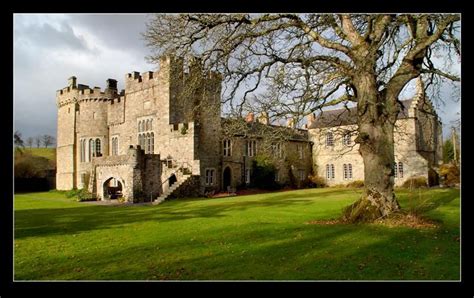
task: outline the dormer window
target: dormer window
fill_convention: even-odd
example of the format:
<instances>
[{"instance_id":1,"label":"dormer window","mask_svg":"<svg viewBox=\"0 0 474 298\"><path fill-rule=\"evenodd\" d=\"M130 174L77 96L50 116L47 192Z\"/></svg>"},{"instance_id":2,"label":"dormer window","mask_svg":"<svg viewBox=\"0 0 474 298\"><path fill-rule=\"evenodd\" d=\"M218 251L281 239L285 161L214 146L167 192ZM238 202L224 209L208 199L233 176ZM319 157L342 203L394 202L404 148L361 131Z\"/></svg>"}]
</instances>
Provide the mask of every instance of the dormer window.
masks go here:
<instances>
[{"instance_id":1,"label":"dormer window","mask_svg":"<svg viewBox=\"0 0 474 298\"><path fill-rule=\"evenodd\" d=\"M344 146L350 146L352 142L351 138L351 134L349 133L347 133L343 135L342 142Z\"/></svg>"},{"instance_id":2,"label":"dormer window","mask_svg":"<svg viewBox=\"0 0 474 298\"><path fill-rule=\"evenodd\" d=\"M334 139L333 134L332 132L328 132L327 134L326 132L326 146L330 147L334 146Z\"/></svg>"}]
</instances>

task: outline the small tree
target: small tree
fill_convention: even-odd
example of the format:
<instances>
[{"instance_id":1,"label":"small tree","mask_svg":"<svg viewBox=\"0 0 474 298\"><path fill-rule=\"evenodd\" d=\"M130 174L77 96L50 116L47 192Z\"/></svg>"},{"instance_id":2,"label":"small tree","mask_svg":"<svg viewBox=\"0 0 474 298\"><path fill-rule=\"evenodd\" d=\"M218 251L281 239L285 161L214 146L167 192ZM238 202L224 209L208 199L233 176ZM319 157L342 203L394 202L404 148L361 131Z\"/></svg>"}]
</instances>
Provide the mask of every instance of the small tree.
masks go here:
<instances>
[{"instance_id":1,"label":"small tree","mask_svg":"<svg viewBox=\"0 0 474 298\"><path fill-rule=\"evenodd\" d=\"M27 146L30 148L32 148L32 146L34 142L34 138L32 137L28 137L26 141Z\"/></svg>"},{"instance_id":2,"label":"small tree","mask_svg":"<svg viewBox=\"0 0 474 298\"><path fill-rule=\"evenodd\" d=\"M449 138L448 140L445 141L443 145L443 161L444 163L448 163L453 160L454 160L454 150L452 142Z\"/></svg>"},{"instance_id":3,"label":"small tree","mask_svg":"<svg viewBox=\"0 0 474 298\"><path fill-rule=\"evenodd\" d=\"M24 148L24 142L21 137L21 133L19 131L15 131L14 134L14 140L15 150L19 152L20 153L22 153L22 149Z\"/></svg>"},{"instance_id":4,"label":"small tree","mask_svg":"<svg viewBox=\"0 0 474 298\"><path fill-rule=\"evenodd\" d=\"M41 136L36 136L35 138L34 136L34 141L36 145L37 148L41 147L40 146L42 141Z\"/></svg>"},{"instance_id":5,"label":"small tree","mask_svg":"<svg viewBox=\"0 0 474 298\"><path fill-rule=\"evenodd\" d=\"M43 135L42 138L43 145L47 148L54 143L55 138L53 136L47 135Z\"/></svg>"}]
</instances>

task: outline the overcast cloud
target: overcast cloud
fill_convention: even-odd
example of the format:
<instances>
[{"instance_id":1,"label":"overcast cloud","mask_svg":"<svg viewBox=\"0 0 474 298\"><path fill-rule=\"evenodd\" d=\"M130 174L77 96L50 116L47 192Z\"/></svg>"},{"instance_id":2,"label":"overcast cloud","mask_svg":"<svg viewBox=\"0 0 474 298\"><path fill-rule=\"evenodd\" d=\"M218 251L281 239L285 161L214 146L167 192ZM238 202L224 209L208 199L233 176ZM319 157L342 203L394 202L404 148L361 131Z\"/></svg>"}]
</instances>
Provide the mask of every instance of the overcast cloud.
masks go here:
<instances>
[{"instance_id":1,"label":"overcast cloud","mask_svg":"<svg viewBox=\"0 0 474 298\"><path fill-rule=\"evenodd\" d=\"M147 63L145 58L149 53L140 34L144 29L148 15L112 14L67 14L15 14L14 19L14 128L22 133L23 139L41 134L48 134L56 136L56 123L57 119L55 95L57 90L66 86L68 77L77 76L78 83L105 88L105 83L108 78L118 79L119 90L124 88L124 78L127 73L134 71L144 72L156 70L157 66ZM446 104L439 107L438 112L444 124L445 135L452 120L459 118L460 102L448 86L443 86L442 91Z\"/></svg>"}]
</instances>

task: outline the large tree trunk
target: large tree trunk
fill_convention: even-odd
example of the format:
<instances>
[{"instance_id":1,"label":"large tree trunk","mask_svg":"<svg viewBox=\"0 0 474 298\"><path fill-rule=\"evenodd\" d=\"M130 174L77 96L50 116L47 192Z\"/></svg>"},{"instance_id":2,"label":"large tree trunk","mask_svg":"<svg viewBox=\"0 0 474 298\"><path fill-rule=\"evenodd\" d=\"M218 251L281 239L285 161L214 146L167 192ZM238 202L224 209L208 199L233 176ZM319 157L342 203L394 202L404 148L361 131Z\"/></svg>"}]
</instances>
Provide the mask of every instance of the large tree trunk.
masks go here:
<instances>
[{"instance_id":1,"label":"large tree trunk","mask_svg":"<svg viewBox=\"0 0 474 298\"><path fill-rule=\"evenodd\" d=\"M364 161L365 187L364 193L360 199L345 209L343 215L343 220L350 222L357 222L372 221L387 216L400 208L393 191L394 179L393 164L394 166L394 125L398 109L396 101L387 99L383 93L377 92L373 79L368 75L360 85L358 91L360 98L358 105L358 127L359 134L356 140L359 145L359 151Z\"/></svg>"}]
</instances>

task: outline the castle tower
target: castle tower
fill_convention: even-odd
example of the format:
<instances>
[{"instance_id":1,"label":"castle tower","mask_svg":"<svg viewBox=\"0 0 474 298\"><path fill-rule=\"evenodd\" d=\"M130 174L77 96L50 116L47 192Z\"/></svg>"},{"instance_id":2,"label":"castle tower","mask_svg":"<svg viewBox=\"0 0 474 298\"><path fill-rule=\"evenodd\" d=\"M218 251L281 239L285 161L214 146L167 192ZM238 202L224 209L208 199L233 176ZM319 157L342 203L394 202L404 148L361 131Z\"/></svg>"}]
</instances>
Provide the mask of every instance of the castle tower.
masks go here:
<instances>
[{"instance_id":1,"label":"castle tower","mask_svg":"<svg viewBox=\"0 0 474 298\"><path fill-rule=\"evenodd\" d=\"M56 92L56 100L58 109L57 126L57 148L56 153L57 165L56 184L58 190L68 190L76 187L76 181L75 177L76 165L75 159L76 153L76 123L77 95L78 91L76 83L76 77L73 76L68 79L68 86Z\"/></svg>"}]
</instances>

